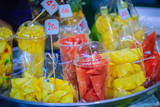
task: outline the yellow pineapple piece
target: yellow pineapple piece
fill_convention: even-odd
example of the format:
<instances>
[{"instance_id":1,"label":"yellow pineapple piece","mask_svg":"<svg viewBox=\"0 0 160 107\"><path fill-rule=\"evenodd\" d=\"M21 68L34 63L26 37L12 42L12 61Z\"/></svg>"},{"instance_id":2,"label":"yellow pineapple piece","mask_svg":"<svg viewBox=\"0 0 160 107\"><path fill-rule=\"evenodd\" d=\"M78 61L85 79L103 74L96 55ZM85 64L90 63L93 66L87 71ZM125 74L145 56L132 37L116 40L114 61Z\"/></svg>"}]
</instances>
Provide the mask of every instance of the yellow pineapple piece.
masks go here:
<instances>
[{"instance_id":1,"label":"yellow pineapple piece","mask_svg":"<svg viewBox=\"0 0 160 107\"><path fill-rule=\"evenodd\" d=\"M130 62L134 62L138 60L138 58L139 60L142 55L142 53L139 48L137 48L131 49L127 48L125 49L119 50L111 52L108 53L110 57L111 61L111 63L118 64L122 64Z\"/></svg>"},{"instance_id":2,"label":"yellow pineapple piece","mask_svg":"<svg viewBox=\"0 0 160 107\"><path fill-rule=\"evenodd\" d=\"M109 76L108 79L107 85L109 88L113 88L112 83L112 82L116 79L111 76Z\"/></svg>"},{"instance_id":3,"label":"yellow pineapple piece","mask_svg":"<svg viewBox=\"0 0 160 107\"><path fill-rule=\"evenodd\" d=\"M119 77L125 77L136 72L142 71L141 70L141 69L140 65L136 64L128 63L123 63L125 64L115 65L110 65L109 70L109 75L110 75L116 78Z\"/></svg>"},{"instance_id":4,"label":"yellow pineapple piece","mask_svg":"<svg viewBox=\"0 0 160 107\"><path fill-rule=\"evenodd\" d=\"M122 90L121 89L117 89L109 88L107 86L106 93L107 99L110 99L124 96L132 94L131 92Z\"/></svg>"},{"instance_id":5,"label":"yellow pineapple piece","mask_svg":"<svg viewBox=\"0 0 160 107\"><path fill-rule=\"evenodd\" d=\"M133 90L130 92L135 93L146 89L142 86L139 86L137 87Z\"/></svg>"},{"instance_id":6,"label":"yellow pineapple piece","mask_svg":"<svg viewBox=\"0 0 160 107\"><path fill-rule=\"evenodd\" d=\"M103 33L101 36L101 39L102 43L105 47L107 50L112 50L116 49L117 45L116 46L116 41L114 39L113 34L112 36L109 32L105 32L107 33Z\"/></svg>"},{"instance_id":7,"label":"yellow pineapple piece","mask_svg":"<svg viewBox=\"0 0 160 107\"><path fill-rule=\"evenodd\" d=\"M73 103L73 94L68 94L63 97L62 98L60 101L60 103Z\"/></svg>"},{"instance_id":8,"label":"yellow pineapple piece","mask_svg":"<svg viewBox=\"0 0 160 107\"><path fill-rule=\"evenodd\" d=\"M54 96L52 96L55 102L59 102L63 96L67 94L68 92L64 90L58 90L52 95Z\"/></svg>"},{"instance_id":9,"label":"yellow pineapple piece","mask_svg":"<svg viewBox=\"0 0 160 107\"><path fill-rule=\"evenodd\" d=\"M111 19L109 15L107 16L101 15L97 18L96 23L96 28L98 32L102 34L108 31L108 27L109 25L107 24L110 24Z\"/></svg>"},{"instance_id":10,"label":"yellow pineapple piece","mask_svg":"<svg viewBox=\"0 0 160 107\"><path fill-rule=\"evenodd\" d=\"M128 90L132 90L141 85L143 84L141 83L144 83L146 79L144 75L144 72L140 71L136 73L128 76L126 77L119 78L114 80L112 86L117 89L126 90L124 91Z\"/></svg>"},{"instance_id":11,"label":"yellow pineapple piece","mask_svg":"<svg viewBox=\"0 0 160 107\"><path fill-rule=\"evenodd\" d=\"M120 89L114 89L114 93L113 98L121 97L124 96L132 94L131 92L122 90Z\"/></svg>"},{"instance_id":12,"label":"yellow pineapple piece","mask_svg":"<svg viewBox=\"0 0 160 107\"><path fill-rule=\"evenodd\" d=\"M12 36L13 35L11 30L9 28L5 27L0 27L0 38L8 38Z\"/></svg>"}]
</instances>

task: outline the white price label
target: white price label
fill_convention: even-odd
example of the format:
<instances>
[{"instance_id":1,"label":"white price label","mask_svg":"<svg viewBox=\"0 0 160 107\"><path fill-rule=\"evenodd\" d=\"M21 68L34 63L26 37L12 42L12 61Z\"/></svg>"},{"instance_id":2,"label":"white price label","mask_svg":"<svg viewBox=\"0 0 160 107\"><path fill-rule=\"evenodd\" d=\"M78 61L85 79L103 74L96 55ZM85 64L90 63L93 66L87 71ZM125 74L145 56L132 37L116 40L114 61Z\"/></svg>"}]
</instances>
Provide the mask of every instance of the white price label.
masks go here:
<instances>
[{"instance_id":1,"label":"white price label","mask_svg":"<svg viewBox=\"0 0 160 107\"><path fill-rule=\"evenodd\" d=\"M47 19L45 22L45 33L49 35L55 35L59 33L59 24L58 20L54 19Z\"/></svg>"},{"instance_id":2,"label":"white price label","mask_svg":"<svg viewBox=\"0 0 160 107\"><path fill-rule=\"evenodd\" d=\"M47 11L50 15L53 15L58 9L58 3L54 0L44 0L41 4Z\"/></svg>"},{"instance_id":3,"label":"white price label","mask_svg":"<svg viewBox=\"0 0 160 107\"><path fill-rule=\"evenodd\" d=\"M78 28L81 34L85 34L83 33L87 30L88 26L87 22L85 18L81 19L81 20L78 24Z\"/></svg>"},{"instance_id":4,"label":"white price label","mask_svg":"<svg viewBox=\"0 0 160 107\"><path fill-rule=\"evenodd\" d=\"M59 5L59 13L61 18L71 17L72 16L72 12L71 8L69 4L65 4L63 5Z\"/></svg>"},{"instance_id":5,"label":"white price label","mask_svg":"<svg viewBox=\"0 0 160 107\"><path fill-rule=\"evenodd\" d=\"M122 20L124 20L130 18L130 15L127 8L126 8L119 10L119 14Z\"/></svg>"}]
</instances>

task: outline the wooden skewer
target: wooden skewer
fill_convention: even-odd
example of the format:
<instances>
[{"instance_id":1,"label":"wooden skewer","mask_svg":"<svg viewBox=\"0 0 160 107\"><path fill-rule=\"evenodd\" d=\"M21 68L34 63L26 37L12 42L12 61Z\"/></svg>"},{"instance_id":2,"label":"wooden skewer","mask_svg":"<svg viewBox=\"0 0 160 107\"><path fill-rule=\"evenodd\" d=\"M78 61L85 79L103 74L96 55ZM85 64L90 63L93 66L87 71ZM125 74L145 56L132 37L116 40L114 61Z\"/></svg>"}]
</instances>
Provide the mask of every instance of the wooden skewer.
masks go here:
<instances>
[{"instance_id":1,"label":"wooden skewer","mask_svg":"<svg viewBox=\"0 0 160 107\"><path fill-rule=\"evenodd\" d=\"M34 19L31 23L34 23L43 13L47 10L45 9L35 18Z\"/></svg>"},{"instance_id":2,"label":"wooden skewer","mask_svg":"<svg viewBox=\"0 0 160 107\"><path fill-rule=\"evenodd\" d=\"M54 60L55 58L54 57L53 46L53 42L52 35L50 35L51 41L51 46L52 56L52 60L53 68L52 69L54 74L54 78L55 90L56 88L56 79L55 70L54 63L55 65Z\"/></svg>"}]
</instances>

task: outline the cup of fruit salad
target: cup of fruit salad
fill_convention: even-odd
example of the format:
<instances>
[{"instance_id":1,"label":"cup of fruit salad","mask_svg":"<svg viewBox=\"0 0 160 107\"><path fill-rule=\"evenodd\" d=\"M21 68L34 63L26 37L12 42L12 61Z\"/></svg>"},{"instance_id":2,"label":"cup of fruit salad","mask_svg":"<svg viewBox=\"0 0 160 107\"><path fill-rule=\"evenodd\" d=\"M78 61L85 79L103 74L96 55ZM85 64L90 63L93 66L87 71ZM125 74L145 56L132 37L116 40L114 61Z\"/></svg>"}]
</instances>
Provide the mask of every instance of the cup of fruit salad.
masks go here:
<instances>
[{"instance_id":1,"label":"cup of fruit salad","mask_svg":"<svg viewBox=\"0 0 160 107\"><path fill-rule=\"evenodd\" d=\"M17 34L18 46L21 52L21 57L20 55L19 62L21 63L22 67L25 71L33 71L28 73L31 74L32 74L38 78L39 78L43 76L43 72L44 56L45 42L46 36L44 30L44 28L37 22L31 23L31 21L26 21L28 22L24 22L18 29Z\"/></svg>"},{"instance_id":2,"label":"cup of fruit salad","mask_svg":"<svg viewBox=\"0 0 160 107\"><path fill-rule=\"evenodd\" d=\"M9 87L10 82L10 78L12 71L12 45L13 35L11 30L6 26L1 26L0 29L0 85L1 89L0 90L3 90Z\"/></svg>"},{"instance_id":3,"label":"cup of fruit salad","mask_svg":"<svg viewBox=\"0 0 160 107\"><path fill-rule=\"evenodd\" d=\"M59 36L58 44L60 49L61 54L68 54L71 58L72 61L71 66L70 66L66 69L65 70L63 66L63 72L64 78L68 80L71 84L77 88L78 88L77 82L76 69L74 64L73 61L75 57L75 52L76 48L80 46L82 44L86 42L87 42L88 36L88 30L83 34L82 35L78 29L78 23L80 20L80 18L76 16L68 19L65 19L60 22L60 32L58 36ZM63 63L65 59L65 57L61 57L62 61Z\"/></svg>"},{"instance_id":4,"label":"cup of fruit salad","mask_svg":"<svg viewBox=\"0 0 160 107\"><path fill-rule=\"evenodd\" d=\"M74 62L76 66L76 70L79 87L80 101L85 102L89 102L103 100L105 99L106 86L107 82L107 75L108 69L109 57L107 56L107 52L105 48L101 43L97 42L88 42L81 45L81 46L77 48Z\"/></svg>"}]
</instances>

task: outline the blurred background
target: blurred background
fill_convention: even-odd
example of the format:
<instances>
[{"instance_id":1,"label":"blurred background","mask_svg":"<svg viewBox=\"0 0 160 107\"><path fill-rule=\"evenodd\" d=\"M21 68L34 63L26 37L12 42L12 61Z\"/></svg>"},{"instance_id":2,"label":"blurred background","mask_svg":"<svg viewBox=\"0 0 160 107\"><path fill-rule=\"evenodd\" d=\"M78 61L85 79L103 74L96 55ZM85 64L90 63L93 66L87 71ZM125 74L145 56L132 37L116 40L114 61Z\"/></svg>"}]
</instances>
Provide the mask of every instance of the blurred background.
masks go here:
<instances>
[{"instance_id":1,"label":"blurred background","mask_svg":"<svg viewBox=\"0 0 160 107\"><path fill-rule=\"evenodd\" d=\"M0 23L8 23L8 25L12 28L14 32L16 32L19 25L23 23L24 21L31 20L39 14L43 9L41 5L39 4L44 0L1 0L0 7ZM153 26L156 30L159 36L160 34L160 0L131 0L134 5L136 8L139 14L142 18L146 18ZM110 0L65 0L65 3L70 3L71 7L74 12L82 17L85 16L88 22L88 24L91 30L91 28L95 21L95 16L97 9L101 3L106 3ZM54 18L58 16L57 13L53 16L50 16L47 12L43 14L38 20L42 25L46 19L55 17ZM59 4L61 3L60 0L56 0ZM16 43L14 43L14 46L16 46Z\"/></svg>"}]
</instances>

